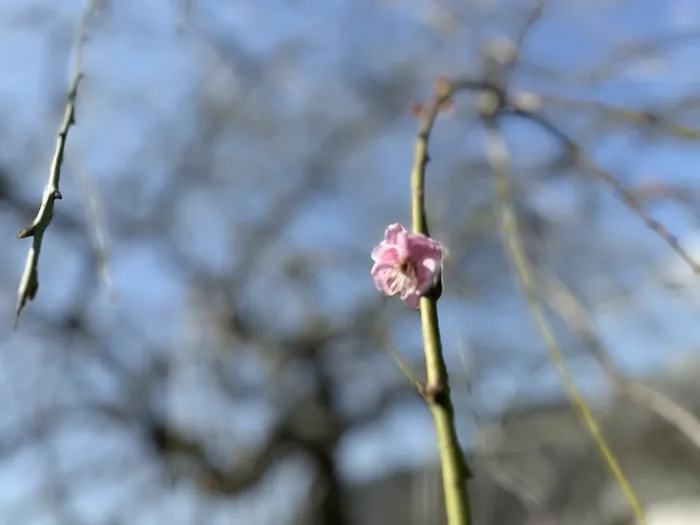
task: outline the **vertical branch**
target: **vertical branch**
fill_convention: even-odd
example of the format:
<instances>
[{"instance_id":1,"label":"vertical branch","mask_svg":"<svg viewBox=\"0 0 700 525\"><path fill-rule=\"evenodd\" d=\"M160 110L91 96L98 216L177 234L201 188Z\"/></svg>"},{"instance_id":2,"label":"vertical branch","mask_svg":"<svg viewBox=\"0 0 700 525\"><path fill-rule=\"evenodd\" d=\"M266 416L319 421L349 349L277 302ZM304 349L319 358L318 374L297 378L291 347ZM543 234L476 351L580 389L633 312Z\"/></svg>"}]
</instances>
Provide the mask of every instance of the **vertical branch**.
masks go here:
<instances>
[{"instance_id":1,"label":"vertical branch","mask_svg":"<svg viewBox=\"0 0 700 525\"><path fill-rule=\"evenodd\" d=\"M495 176L496 197L495 207L499 216L499 224L504 243L516 275L524 292L536 324L544 339L551 359L561 376L572 403L578 408L581 419L596 443L603 458L628 500L640 524L646 525L647 521L641 505L586 402L576 386L573 379L566 366L552 329L546 317L539 298L532 269L523 248L518 229L517 218L511 205L510 184L508 178L508 150L493 115L485 115L484 120L487 130L486 153Z\"/></svg>"},{"instance_id":2,"label":"vertical branch","mask_svg":"<svg viewBox=\"0 0 700 525\"><path fill-rule=\"evenodd\" d=\"M448 525L469 525L471 521L471 512L467 486L467 479L469 472L458 438L454 421L454 410L450 393L448 374L443 354L437 308L437 299L434 295L421 297L420 308L426 366L426 385L422 392L432 414L437 436L442 475ZM445 80L439 80L436 84L436 93L433 101L423 109L415 151L414 161L411 176L413 232L428 235L428 230L424 200L425 170L429 160L428 149L429 136L440 108L449 100L452 90L451 84Z\"/></svg>"},{"instance_id":3,"label":"vertical branch","mask_svg":"<svg viewBox=\"0 0 700 525\"><path fill-rule=\"evenodd\" d=\"M95 7L96 0L90 0L82 18L78 29L74 69L67 96L67 100L58 134L56 146L50 167L48 181L45 187L39 209L35 218L30 226L23 229L17 234L17 238L22 239L32 237L32 245L29 250L24 269L18 289L16 308L15 329L18 324L20 315L27 302L34 299L39 288L38 275L38 265L44 234L51 222L56 200L61 200L62 196L59 187L66 143L70 127L75 124L75 110L78 88L82 75L82 59L83 45L87 35L87 27L89 19Z\"/></svg>"}]
</instances>

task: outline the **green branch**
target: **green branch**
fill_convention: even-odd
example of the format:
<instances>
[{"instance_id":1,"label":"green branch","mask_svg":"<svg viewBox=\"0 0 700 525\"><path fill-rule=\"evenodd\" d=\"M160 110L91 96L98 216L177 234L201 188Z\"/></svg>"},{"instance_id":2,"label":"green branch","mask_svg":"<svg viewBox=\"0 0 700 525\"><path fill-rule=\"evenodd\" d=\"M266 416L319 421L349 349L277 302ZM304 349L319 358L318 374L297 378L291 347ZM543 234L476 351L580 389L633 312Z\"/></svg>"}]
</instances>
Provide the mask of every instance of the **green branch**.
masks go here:
<instances>
[{"instance_id":1,"label":"green branch","mask_svg":"<svg viewBox=\"0 0 700 525\"><path fill-rule=\"evenodd\" d=\"M508 174L508 149L492 114L483 118L487 129L486 152L495 177L495 204L504 245L509 256L515 274L524 292L536 324L546 344L550 358L561 376L572 403L578 408L581 420L590 433L610 471L621 488L640 524L647 525L643 508L618 462L585 400L577 388L573 379L565 364L563 356L540 301L531 265L524 250L518 229L517 217L511 205L510 185Z\"/></svg>"},{"instance_id":2,"label":"green branch","mask_svg":"<svg viewBox=\"0 0 700 525\"><path fill-rule=\"evenodd\" d=\"M78 88L82 75L82 58L83 46L86 36L88 21L95 8L94 0L89 3L78 28L75 64L62 119L58 134L56 146L49 171L48 181L45 187L39 209L31 225L21 230L17 235L18 239L32 238L32 245L29 250L24 269L18 288L16 306L15 329L18 324L20 315L27 302L34 299L39 288L38 271L39 258L43 242L44 235L51 222L56 200L61 200L62 196L59 187L66 143L70 127L75 124L75 110Z\"/></svg>"},{"instance_id":3,"label":"green branch","mask_svg":"<svg viewBox=\"0 0 700 525\"><path fill-rule=\"evenodd\" d=\"M434 295L421 297L420 308L423 340L426 363L426 384L421 393L431 412L436 430L442 474L447 520L448 525L471 525L471 510L467 487L467 479L470 474L457 435L454 419L454 410L451 398L448 374L443 354L437 308L437 299ZM449 101L455 86L442 79L436 83L436 92L433 101L421 110L420 126L415 148L414 161L411 176L413 232L429 235L424 200L426 167L429 160L428 149L429 137L438 113Z\"/></svg>"}]
</instances>

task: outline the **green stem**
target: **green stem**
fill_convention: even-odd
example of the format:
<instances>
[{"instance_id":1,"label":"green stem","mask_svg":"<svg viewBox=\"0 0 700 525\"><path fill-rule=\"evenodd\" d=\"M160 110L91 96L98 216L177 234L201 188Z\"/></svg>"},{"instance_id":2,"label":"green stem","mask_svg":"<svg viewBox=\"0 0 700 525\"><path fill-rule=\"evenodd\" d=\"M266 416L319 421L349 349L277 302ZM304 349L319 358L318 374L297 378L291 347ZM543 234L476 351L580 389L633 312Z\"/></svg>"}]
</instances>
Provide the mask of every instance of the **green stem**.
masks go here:
<instances>
[{"instance_id":1,"label":"green stem","mask_svg":"<svg viewBox=\"0 0 700 525\"><path fill-rule=\"evenodd\" d=\"M485 118L487 134L486 151L495 176L495 204L504 244L516 277L523 291L535 322L545 342L551 360L562 378L565 387L573 405L578 408L580 418L595 442L607 466L623 492L640 524L647 525L644 510L631 485L603 434L591 410L577 387L571 374L566 366L563 355L556 340L553 329L549 322L541 305L533 271L522 242L519 231L517 217L511 203L511 194L508 167L508 149L494 118Z\"/></svg>"},{"instance_id":2,"label":"green stem","mask_svg":"<svg viewBox=\"0 0 700 525\"><path fill-rule=\"evenodd\" d=\"M467 486L467 479L469 472L457 435L454 419L454 410L450 393L448 372L443 355L437 308L437 300L432 297L421 297L420 308L423 340L426 363L426 385L422 393L432 415L437 436L448 525L471 525L471 512ZM428 139L440 105L449 97L449 92L437 95L432 104L424 109L415 151L415 156L411 177L413 232L428 235L424 199L425 171L428 160Z\"/></svg>"},{"instance_id":3,"label":"green stem","mask_svg":"<svg viewBox=\"0 0 700 525\"><path fill-rule=\"evenodd\" d=\"M421 300L421 316L427 377L424 395L432 416L437 436L448 525L471 525L471 512L467 486L469 471L457 435L454 419L454 409L451 399L447 369L443 357L437 310L436 299L424 297Z\"/></svg>"}]
</instances>

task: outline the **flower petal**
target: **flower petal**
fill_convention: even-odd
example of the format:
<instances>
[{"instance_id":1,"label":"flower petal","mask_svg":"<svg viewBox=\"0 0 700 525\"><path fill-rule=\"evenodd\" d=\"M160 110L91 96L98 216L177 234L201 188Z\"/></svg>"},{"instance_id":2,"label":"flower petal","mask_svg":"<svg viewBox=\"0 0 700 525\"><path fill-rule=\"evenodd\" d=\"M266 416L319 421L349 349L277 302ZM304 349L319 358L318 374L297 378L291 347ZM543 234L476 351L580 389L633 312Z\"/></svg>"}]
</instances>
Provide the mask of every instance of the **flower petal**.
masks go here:
<instances>
[{"instance_id":1,"label":"flower petal","mask_svg":"<svg viewBox=\"0 0 700 525\"><path fill-rule=\"evenodd\" d=\"M399 223L395 223L388 226L385 230L384 238L385 236L385 241L391 244L397 244L397 237L399 233L407 233L407 231L403 225Z\"/></svg>"},{"instance_id":2,"label":"flower petal","mask_svg":"<svg viewBox=\"0 0 700 525\"><path fill-rule=\"evenodd\" d=\"M372 258L375 263L379 263L387 265L392 265L406 258L408 254L398 246L396 245L381 243L372 251Z\"/></svg>"},{"instance_id":3,"label":"flower petal","mask_svg":"<svg viewBox=\"0 0 700 525\"><path fill-rule=\"evenodd\" d=\"M410 243L406 232L397 232L397 234L393 237L396 242L383 241L373 249L371 256L374 261L386 260L390 257L395 261L405 260L410 257L409 248L410 250Z\"/></svg>"},{"instance_id":4,"label":"flower petal","mask_svg":"<svg viewBox=\"0 0 700 525\"><path fill-rule=\"evenodd\" d=\"M417 289L423 294L428 292L434 285L441 270L442 266L443 251L440 245L433 239L421 234L411 234L410 239L410 260L414 264L417 274Z\"/></svg>"},{"instance_id":5,"label":"flower petal","mask_svg":"<svg viewBox=\"0 0 700 525\"><path fill-rule=\"evenodd\" d=\"M389 275L391 267L389 266L379 263L374 265L371 273L375 283L376 288L383 293L387 295L390 290L391 284Z\"/></svg>"},{"instance_id":6,"label":"flower petal","mask_svg":"<svg viewBox=\"0 0 700 525\"><path fill-rule=\"evenodd\" d=\"M443 251L439 243L433 239L421 234L409 234L409 240L411 255L411 259L417 262L425 258L433 258L442 259Z\"/></svg>"},{"instance_id":7,"label":"flower petal","mask_svg":"<svg viewBox=\"0 0 700 525\"><path fill-rule=\"evenodd\" d=\"M383 241L372 250L371 255L372 260L376 262L382 259L383 255L387 248L393 246Z\"/></svg>"},{"instance_id":8,"label":"flower petal","mask_svg":"<svg viewBox=\"0 0 700 525\"><path fill-rule=\"evenodd\" d=\"M405 229L396 233L395 238L395 245L400 248L401 251L404 258L410 258L410 235Z\"/></svg>"},{"instance_id":9,"label":"flower petal","mask_svg":"<svg viewBox=\"0 0 700 525\"><path fill-rule=\"evenodd\" d=\"M416 278L417 280L416 289L422 294L428 293L435 284L440 273L440 266L439 263L434 266L429 266L421 265L416 268ZM435 259L425 259L425 263L429 261L435 263Z\"/></svg>"},{"instance_id":10,"label":"flower petal","mask_svg":"<svg viewBox=\"0 0 700 525\"><path fill-rule=\"evenodd\" d=\"M373 277L381 271L385 269L392 268L396 267L393 263L389 262L385 262L380 260L374 263L370 271L370 272Z\"/></svg>"},{"instance_id":11,"label":"flower petal","mask_svg":"<svg viewBox=\"0 0 700 525\"><path fill-rule=\"evenodd\" d=\"M420 299L421 295L418 292L410 294L407 296L402 298L405 303L406 304L410 307L414 309L419 309L420 303Z\"/></svg>"}]
</instances>

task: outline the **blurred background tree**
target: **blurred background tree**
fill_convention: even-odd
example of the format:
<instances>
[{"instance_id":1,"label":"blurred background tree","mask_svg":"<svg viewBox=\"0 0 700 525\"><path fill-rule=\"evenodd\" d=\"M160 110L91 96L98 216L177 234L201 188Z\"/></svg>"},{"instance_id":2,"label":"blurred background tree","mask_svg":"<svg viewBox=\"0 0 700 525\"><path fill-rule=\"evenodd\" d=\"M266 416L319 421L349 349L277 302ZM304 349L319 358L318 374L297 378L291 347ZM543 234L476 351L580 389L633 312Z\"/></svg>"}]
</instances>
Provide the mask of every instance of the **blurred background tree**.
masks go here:
<instances>
[{"instance_id":1,"label":"blurred background tree","mask_svg":"<svg viewBox=\"0 0 700 525\"><path fill-rule=\"evenodd\" d=\"M649 1L395 0L313 2L189 0L101 0L94 6L84 50L75 121L66 145L61 192L41 253L39 292L13 331L15 295L30 242L13 240L35 215L48 174L75 56L75 37L85 2L26 1L0 5L0 87L0 233L3 239L1 323L0 522L12 524L282 523L319 525L438 524L442 519L433 430L425 406L394 361L397 352L422 375L419 322L399 301L382 301L369 278L369 253L391 221L409 223L409 173L417 123L410 104L428 99L436 77L469 78L500 85L515 110L504 122L519 222L545 296L554 277L586 308L572 310L552 302L550 312L571 368L600 415L619 458L653 519L669 508L695 523L700 514L688 501L699 498L697 447L691 440L697 398L695 348L700 333L693 272L588 164L601 166L693 254L699 252L697 158L700 6L691 0ZM492 174L483 152L484 133L479 113L484 93L466 92L439 119L432 140L427 193L432 234L448 247L441 315L460 433L478 473L472 485L476 523L632 524L630 513L569 406L499 243L492 203ZM652 395L639 394L638 376L651 380ZM557 133L528 116L537 114L556 126ZM605 353L590 352L592 334Z\"/></svg>"}]
</instances>

